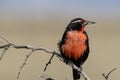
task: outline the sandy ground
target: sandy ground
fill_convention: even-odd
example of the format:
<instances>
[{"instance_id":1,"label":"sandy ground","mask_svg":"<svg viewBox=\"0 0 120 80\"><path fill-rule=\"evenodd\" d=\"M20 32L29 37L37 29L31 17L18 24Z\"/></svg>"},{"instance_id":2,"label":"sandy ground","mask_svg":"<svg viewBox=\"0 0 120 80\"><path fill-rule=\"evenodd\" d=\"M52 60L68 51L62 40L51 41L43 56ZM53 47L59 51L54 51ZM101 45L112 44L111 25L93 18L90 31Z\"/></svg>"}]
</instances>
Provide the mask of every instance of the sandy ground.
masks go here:
<instances>
[{"instance_id":1,"label":"sandy ground","mask_svg":"<svg viewBox=\"0 0 120 80\"><path fill-rule=\"evenodd\" d=\"M116 67L117 67L117 70L112 73L109 80L113 80L120 79L120 52L120 28L118 24L120 20L118 20L114 19L109 21L109 19L103 19L99 20L99 18L96 19L92 19L97 22L95 25L89 25L89 26L85 28L88 33L90 41L90 45L91 51L89 56L83 67L84 70L90 78L92 80L104 80L103 76L102 78L102 73L106 73L112 69ZM17 19L7 18L9 19L2 18L0 21L0 34L6 37L8 40L17 45L24 45L24 44L38 47L41 46L45 47L49 49L57 51L58 50L57 46L57 42L61 39L64 29L68 23L72 18L65 18L67 19L62 18L58 19L54 18L48 19L39 19L41 20L36 19L30 20L31 19L26 19L20 18L22 19ZM20 80L39 80L41 74L46 74L53 78L57 80L72 80L72 72L70 67L60 61L59 61L55 56L51 64L48 66L47 71L44 72L43 70L45 66L51 55L46 53L42 51L38 51L33 54L32 54L28 61L26 66L23 69L20 76ZM0 62L0 80L16 80L17 75L18 71L26 56L30 51L28 50L18 50L11 48L6 53ZM1 39L0 39L3 43L0 43L0 46L5 42ZM0 50L1 53L3 51L1 50Z\"/></svg>"}]
</instances>

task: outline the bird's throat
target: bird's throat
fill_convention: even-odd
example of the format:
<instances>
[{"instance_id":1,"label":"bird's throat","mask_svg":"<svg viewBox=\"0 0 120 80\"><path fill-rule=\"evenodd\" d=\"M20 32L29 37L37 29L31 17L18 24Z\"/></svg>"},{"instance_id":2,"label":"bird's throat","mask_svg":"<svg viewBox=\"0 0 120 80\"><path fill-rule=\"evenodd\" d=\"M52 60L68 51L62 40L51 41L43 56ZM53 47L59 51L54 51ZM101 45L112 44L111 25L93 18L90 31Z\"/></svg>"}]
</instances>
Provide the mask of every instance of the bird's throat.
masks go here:
<instances>
[{"instance_id":1,"label":"bird's throat","mask_svg":"<svg viewBox=\"0 0 120 80\"><path fill-rule=\"evenodd\" d=\"M85 26L82 26L81 31L82 32L84 32L85 28Z\"/></svg>"}]
</instances>

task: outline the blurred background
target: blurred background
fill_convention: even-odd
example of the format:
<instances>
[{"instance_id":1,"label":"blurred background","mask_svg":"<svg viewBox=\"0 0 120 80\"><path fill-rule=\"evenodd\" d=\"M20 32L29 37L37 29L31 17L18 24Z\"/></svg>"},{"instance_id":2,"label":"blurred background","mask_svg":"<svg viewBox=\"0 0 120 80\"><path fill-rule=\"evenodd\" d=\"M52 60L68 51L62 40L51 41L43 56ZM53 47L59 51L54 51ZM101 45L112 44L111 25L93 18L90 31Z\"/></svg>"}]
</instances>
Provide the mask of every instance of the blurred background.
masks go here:
<instances>
[{"instance_id":1,"label":"blurred background","mask_svg":"<svg viewBox=\"0 0 120 80\"><path fill-rule=\"evenodd\" d=\"M89 56L83 67L84 70L90 78L92 80L104 80L103 76L102 78L102 73L106 73L110 71L112 69L116 67L118 69L112 73L109 80L113 80L120 79L120 24L120 0L65 0L0 0L0 35L2 35L8 39L8 40L17 45L29 45L38 47L42 46L52 50L58 51L57 44L57 43L61 38L65 28L71 19L78 17L85 18L83 19L94 21L96 22L96 24L87 26L86 30L89 36L90 42L90 47L91 51ZM23 69L20 76L20 80L40 80L40 75L42 74L46 74L53 78L57 80L72 80L72 71L70 67L60 61L55 57L54 58L51 65L49 65L46 72L43 71L43 70L51 55L46 53L42 51L38 51L31 55L31 56L28 61L26 66ZM18 71L26 56L30 51L28 50L18 50L11 48L5 54L0 62L0 80L16 80L17 75ZM0 45L4 44L5 43L1 38L0 41ZM2 50L0 50L1 54Z\"/></svg>"}]
</instances>

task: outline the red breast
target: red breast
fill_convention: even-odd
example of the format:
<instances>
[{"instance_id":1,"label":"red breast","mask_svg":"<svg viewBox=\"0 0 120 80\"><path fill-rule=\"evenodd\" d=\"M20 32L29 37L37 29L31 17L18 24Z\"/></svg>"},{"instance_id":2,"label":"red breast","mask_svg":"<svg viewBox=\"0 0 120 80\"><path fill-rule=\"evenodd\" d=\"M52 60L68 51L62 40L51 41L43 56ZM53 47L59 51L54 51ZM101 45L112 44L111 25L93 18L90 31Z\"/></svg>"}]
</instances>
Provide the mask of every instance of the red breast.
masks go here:
<instances>
[{"instance_id":1,"label":"red breast","mask_svg":"<svg viewBox=\"0 0 120 80\"><path fill-rule=\"evenodd\" d=\"M68 31L65 39L65 43L66 44L62 45L61 50L62 48L62 51L67 58L71 59L72 58L76 60L80 58L84 53L84 51L85 51L87 46L86 46L85 42L87 38L85 34L81 31L76 30L74 31Z\"/></svg>"}]
</instances>

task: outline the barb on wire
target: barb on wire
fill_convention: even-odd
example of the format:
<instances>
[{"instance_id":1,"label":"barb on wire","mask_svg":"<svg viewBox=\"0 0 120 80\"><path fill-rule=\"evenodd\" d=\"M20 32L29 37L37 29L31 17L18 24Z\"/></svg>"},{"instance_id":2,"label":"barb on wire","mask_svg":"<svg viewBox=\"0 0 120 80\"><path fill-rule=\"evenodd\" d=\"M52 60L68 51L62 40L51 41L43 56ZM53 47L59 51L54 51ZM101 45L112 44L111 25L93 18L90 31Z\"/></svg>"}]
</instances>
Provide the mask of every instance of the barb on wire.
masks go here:
<instances>
[{"instance_id":1,"label":"barb on wire","mask_svg":"<svg viewBox=\"0 0 120 80\"><path fill-rule=\"evenodd\" d=\"M102 74L102 76L106 79L104 80L108 80L110 74L118 68L113 68L112 70L108 72L109 73L105 75L105 73Z\"/></svg>"}]
</instances>

